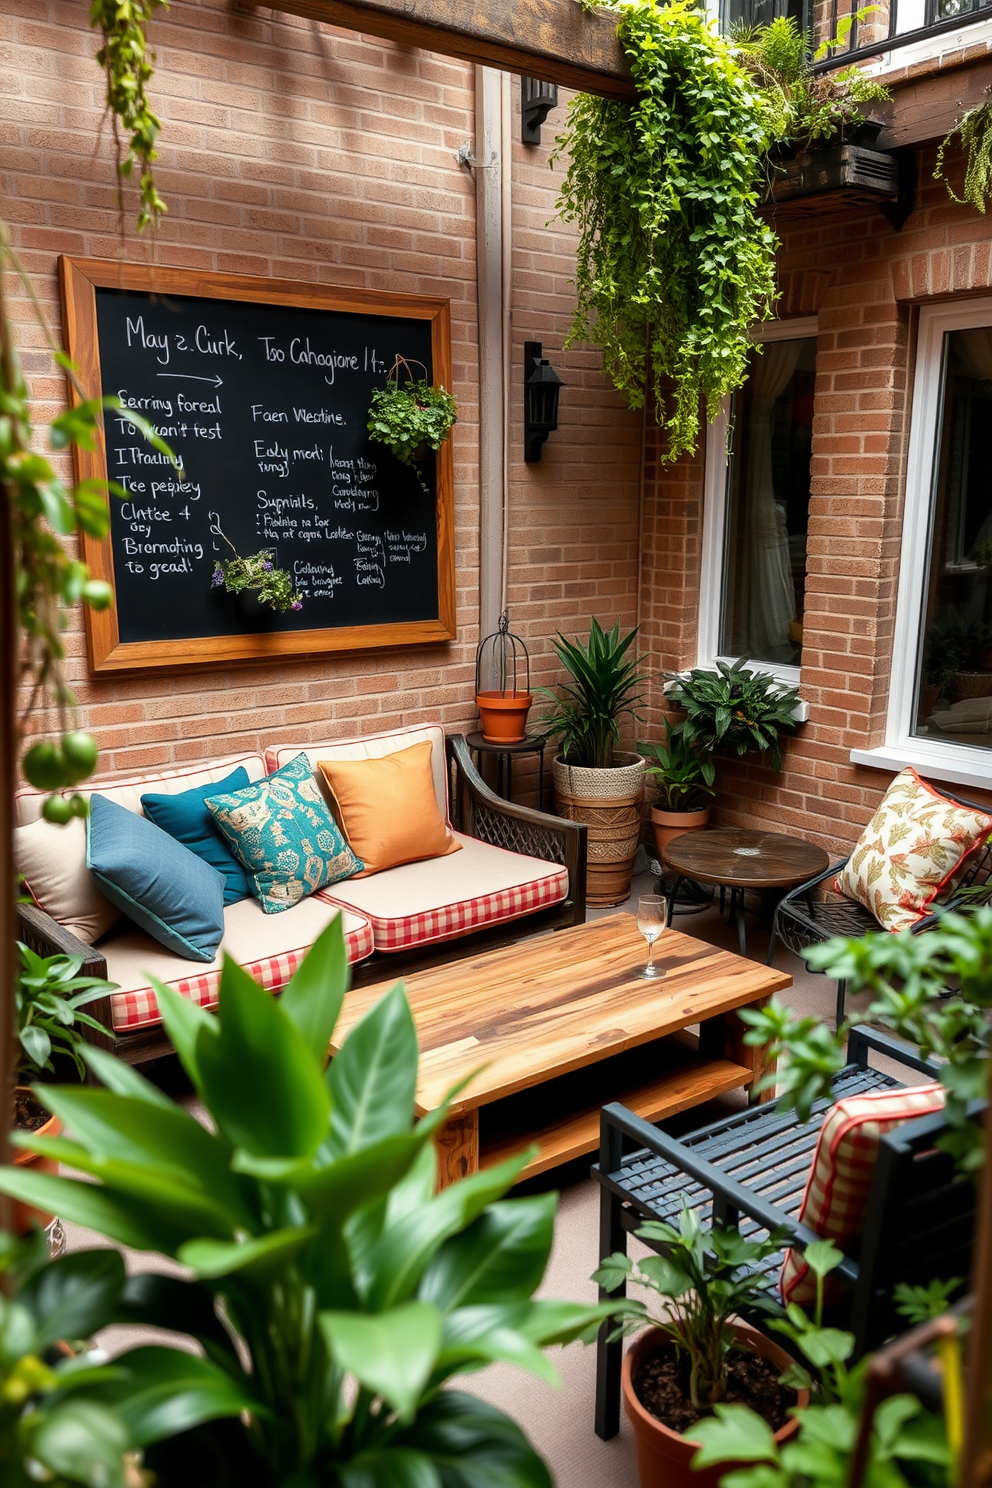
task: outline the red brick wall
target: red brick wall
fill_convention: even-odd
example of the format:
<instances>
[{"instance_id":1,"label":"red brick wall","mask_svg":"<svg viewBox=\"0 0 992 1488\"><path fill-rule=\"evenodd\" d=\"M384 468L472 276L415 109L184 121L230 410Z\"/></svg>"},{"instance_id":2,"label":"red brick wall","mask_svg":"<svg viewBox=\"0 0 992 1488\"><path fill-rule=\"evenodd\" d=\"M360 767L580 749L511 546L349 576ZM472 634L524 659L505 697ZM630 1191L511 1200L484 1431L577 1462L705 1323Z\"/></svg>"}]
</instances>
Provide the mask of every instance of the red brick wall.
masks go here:
<instances>
[{"instance_id":1,"label":"red brick wall","mask_svg":"<svg viewBox=\"0 0 992 1488\"><path fill-rule=\"evenodd\" d=\"M781 776L756 761L718 763L719 822L798 832L839 853L855 841L891 778L891 772L852 766L849 751L883 744L892 650L912 380L915 307L936 297L992 291L987 221L972 209L955 205L932 176L935 150L919 152L916 209L898 234L873 206L798 222L782 211L775 225L782 241L779 263L785 313L819 314L819 331L801 695L810 705L810 717L787 746ZM698 460L669 470L652 449L647 466L645 527L649 537L642 558L648 640L669 668L695 665L703 465ZM681 541L686 556L681 571L672 558ZM662 703L656 689L653 717Z\"/></svg>"},{"instance_id":2,"label":"red brick wall","mask_svg":"<svg viewBox=\"0 0 992 1488\"><path fill-rule=\"evenodd\" d=\"M59 253L130 260L448 296L452 306L454 382L461 417L455 430L458 639L454 644L311 662L105 681L87 679L79 616L72 615L67 641L82 723L98 732L104 771L168 765L287 737L304 741L440 717L450 729L474 726L473 670L478 631L477 336L475 294L475 189L471 173L455 163L456 150L474 134L474 74L465 64L267 11L240 13L222 0L177 0L150 28L158 60L152 100L163 121L157 177L170 209L155 240L133 233L134 200L119 231L109 136L100 130L102 80L83 0L0 0L0 208L53 326L60 326L55 264ZM538 681L552 679L549 636L587 628L590 612L631 625L636 614L640 419L622 410L587 351L560 352L571 310L572 236L552 219L556 187L546 153L514 145L515 265L510 597L512 618L531 646ZM549 441L541 465L522 465L522 341L543 338L568 387L562 399L562 431ZM24 294L14 291L19 340L39 422L62 406L64 391Z\"/></svg>"}]
</instances>

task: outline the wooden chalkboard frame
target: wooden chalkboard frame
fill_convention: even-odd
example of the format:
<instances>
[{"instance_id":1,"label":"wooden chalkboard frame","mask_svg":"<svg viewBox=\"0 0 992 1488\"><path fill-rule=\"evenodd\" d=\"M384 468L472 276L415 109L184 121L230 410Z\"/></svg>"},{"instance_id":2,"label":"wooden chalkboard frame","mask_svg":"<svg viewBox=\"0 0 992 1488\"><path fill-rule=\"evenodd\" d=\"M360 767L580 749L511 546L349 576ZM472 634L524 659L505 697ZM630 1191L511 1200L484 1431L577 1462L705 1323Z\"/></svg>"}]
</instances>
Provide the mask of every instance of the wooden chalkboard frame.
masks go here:
<instances>
[{"instance_id":1,"label":"wooden chalkboard frame","mask_svg":"<svg viewBox=\"0 0 992 1488\"><path fill-rule=\"evenodd\" d=\"M336 311L405 317L430 322L434 380L452 388L450 307L447 299L309 284L293 281L63 256L58 259L66 351L76 367L78 383L86 396L99 396L102 388L97 320L96 289L105 288ZM419 621L187 639L121 643L116 605L103 612L85 611L89 669L93 676L179 669L198 670L259 661L447 642L456 639L453 456L450 435L437 454L437 547L438 617ZM114 564L110 538L101 541L82 535L82 555L93 576L114 583ZM74 450L76 479L107 478L106 443L101 430L95 451ZM74 404L80 397L70 380L69 397Z\"/></svg>"}]
</instances>

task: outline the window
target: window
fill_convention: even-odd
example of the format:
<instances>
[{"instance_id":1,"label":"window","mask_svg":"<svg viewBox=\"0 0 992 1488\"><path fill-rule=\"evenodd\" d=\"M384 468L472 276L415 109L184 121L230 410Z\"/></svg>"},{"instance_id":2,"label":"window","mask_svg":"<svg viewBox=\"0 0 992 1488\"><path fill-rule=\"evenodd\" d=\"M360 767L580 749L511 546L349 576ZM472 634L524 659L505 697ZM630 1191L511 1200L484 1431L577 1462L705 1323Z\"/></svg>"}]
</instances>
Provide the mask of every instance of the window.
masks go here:
<instances>
[{"instance_id":1,"label":"window","mask_svg":"<svg viewBox=\"0 0 992 1488\"><path fill-rule=\"evenodd\" d=\"M908 467L900 579L886 744L881 750L852 752L852 760L871 764L910 763L948 780L987 786L992 775L992 298L925 307L921 312Z\"/></svg>"},{"instance_id":2,"label":"window","mask_svg":"<svg viewBox=\"0 0 992 1488\"><path fill-rule=\"evenodd\" d=\"M746 657L790 683L797 683L801 661L816 347L816 320L777 322L756 332L763 345L753 353L750 373L726 416L714 422L708 437L703 547L704 556L700 603L699 665L711 665L714 658Z\"/></svg>"}]
</instances>

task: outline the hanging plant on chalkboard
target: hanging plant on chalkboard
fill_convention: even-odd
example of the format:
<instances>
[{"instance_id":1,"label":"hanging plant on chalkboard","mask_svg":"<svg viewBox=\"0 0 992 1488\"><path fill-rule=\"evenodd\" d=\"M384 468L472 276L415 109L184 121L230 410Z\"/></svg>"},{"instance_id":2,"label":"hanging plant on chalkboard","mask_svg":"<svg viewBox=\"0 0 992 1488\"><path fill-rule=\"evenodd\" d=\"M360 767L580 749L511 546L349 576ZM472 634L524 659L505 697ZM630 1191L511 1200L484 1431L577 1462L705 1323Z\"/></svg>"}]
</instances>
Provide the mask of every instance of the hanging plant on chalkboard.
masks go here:
<instances>
[{"instance_id":1,"label":"hanging plant on chalkboard","mask_svg":"<svg viewBox=\"0 0 992 1488\"><path fill-rule=\"evenodd\" d=\"M216 560L211 583L214 588L222 587L230 594L252 593L259 604L267 605L277 612L298 611L303 608L302 599L294 589L290 573L274 565L270 551L263 550L245 557L239 555L230 540L217 528L217 532L234 552L234 558Z\"/></svg>"},{"instance_id":2,"label":"hanging plant on chalkboard","mask_svg":"<svg viewBox=\"0 0 992 1488\"><path fill-rule=\"evenodd\" d=\"M425 493L429 493L429 488L416 463L439 449L458 417L455 398L442 386L431 385L427 380L427 370L423 363L414 362L424 370L424 378L416 378L406 359L398 355L387 376L386 386L373 392L367 429L375 441L383 444L403 463L413 468ZM408 381L401 387L400 372L405 370Z\"/></svg>"}]
</instances>

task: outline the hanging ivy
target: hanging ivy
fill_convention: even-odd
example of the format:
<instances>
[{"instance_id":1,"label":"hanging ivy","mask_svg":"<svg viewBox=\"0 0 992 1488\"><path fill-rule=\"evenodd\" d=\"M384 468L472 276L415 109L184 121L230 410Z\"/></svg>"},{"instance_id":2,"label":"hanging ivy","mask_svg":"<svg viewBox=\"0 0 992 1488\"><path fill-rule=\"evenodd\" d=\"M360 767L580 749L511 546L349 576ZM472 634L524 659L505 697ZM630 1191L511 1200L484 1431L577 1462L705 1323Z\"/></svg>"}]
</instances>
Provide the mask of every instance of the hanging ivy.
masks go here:
<instances>
[{"instance_id":1,"label":"hanging ivy","mask_svg":"<svg viewBox=\"0 0 992 1488\"><path fill-rule=\"evenodd\" d=\"M555 153L569 156L559 207L563 219L578 222L577 307L568 342L591 341L602 349L604 369L633 408L642 406L653 382L658 421L668 429L668 461L695 449L701 401L712 420L722 398L745 380L752 323L769 315L774 293L775 234L755 213L762 162L776 132L776 110L702 12L685 0L661 7L652 0L612 0L619 19L619 35L638 91L634 105L580 94L570 107L568 124Z\"/></svg>"},{"instance_id":2,"label":"hanging ivy","mask_svg":"<svg viewBox=\"0 0 992 1488\"><path fill-rule=\"evenodd\" d=\"M934 172L934 179L944 180L950 197L960 204L970 204L984 215L992 195L992 102L986 102L967 111L940 145ZM944 172L944 154L956 135L960 137L965 154L965 173L961 197L956 193Z\"/></svg>"},{"instance_id":3,"label":"hanging ivy","mask_svg":"<svg viewBox=\"0 0 992 1488\"><path fill-rule=\"evenodd\" d=\"M113 122L119 192L122 198L124 181L131 176L136 162L139 169L140 208L137 223L139 232L149 223L155 224L167 208L156 187L152 164L158 156L154 146L162 124L149 105L147 86L153 75L153 56L147 45L145 28L158 8L168 8L166 0L90 0L90 25L102 33L103 45L95 57L106 74L106 108Z\"/></svg>"}]
</instances>

